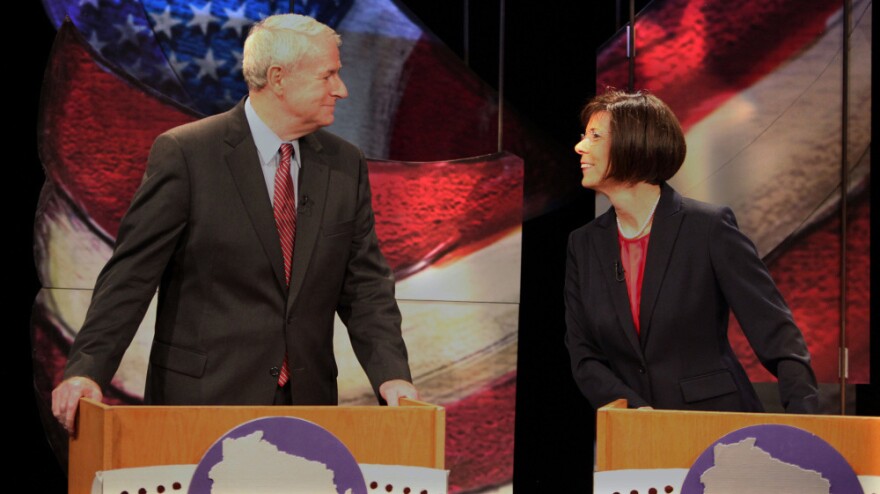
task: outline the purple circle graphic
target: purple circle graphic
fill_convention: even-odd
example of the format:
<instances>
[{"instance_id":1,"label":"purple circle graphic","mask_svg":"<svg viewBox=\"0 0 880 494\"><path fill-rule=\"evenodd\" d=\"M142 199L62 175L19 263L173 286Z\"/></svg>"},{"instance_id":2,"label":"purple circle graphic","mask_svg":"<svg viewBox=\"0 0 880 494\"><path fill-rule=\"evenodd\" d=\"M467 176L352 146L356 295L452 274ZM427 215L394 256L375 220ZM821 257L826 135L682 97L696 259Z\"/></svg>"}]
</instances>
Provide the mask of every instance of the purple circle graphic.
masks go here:
<instances>
[{"instance_id":1,"label":"purple circle graphic","mask_svg":"<svg viewBox=\"0 0 880 494\"><path fill-rule=\"evenodd\" d=\"M309 421L292 417L265 417L243 423L230 430L220 438L208 449L195 469L187 494L211 494L214 481L210 477L211 470L223 460L224 439L240 439L260 432L261 440L277 448L279 454L286 454L321 463L333 472L333 480L338 494L344 494L350 489L351 494L367 494L364 477L357 462L345 445L327 430Z\"/></svg>"},{"instance_id":2,"label":"purple circle graphic","mask_svg":"<svg viewBox=\"0 0 880 494\"><path fill-rule=\"evenodd\" d=\"M844 457L828 443L819 437L807 431L792 426L773 424L765 424L747 427L731 432L713 443L698 457L688 472L681 489L681 494L704 494L704 486L701 481L703 474L715 464L715 446L719 444L728 445L739 443L747 439L754 438L754 447L759 448L776 460L793 465L802 469L817 472L825 479L830 481L830 494L865 494L855 473Z\"/></svg>"}]
</instances>

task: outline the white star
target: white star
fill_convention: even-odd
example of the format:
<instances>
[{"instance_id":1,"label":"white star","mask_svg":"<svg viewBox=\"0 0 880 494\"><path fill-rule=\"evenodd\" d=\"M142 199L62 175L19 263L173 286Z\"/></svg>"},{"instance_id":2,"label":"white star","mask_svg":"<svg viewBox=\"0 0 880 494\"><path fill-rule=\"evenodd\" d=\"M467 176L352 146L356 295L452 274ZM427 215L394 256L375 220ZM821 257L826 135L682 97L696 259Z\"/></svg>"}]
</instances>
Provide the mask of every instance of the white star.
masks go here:
<instances>
[{"instance_id":1,"label":"white star","mask_svg":"<svg viewBox=\"0 0 880 494\"><path fill-rule=\"evenodd\" d=\"M236 51L232 50L230 53L234 59L235 59L236 63L230 72L235 73L242 70L243 53Z\"/></svg>"},{"instance_id":2,"label":"white star","mask_svg":"<svg viewBox=\"0 0 880 494\"><path fill-rule=\"evenodd\" d=\"M99 0L80 0L79 5L81 7L87 4L91 5L96 9L100 8L99 7Z\"/></svg>"},{"instance_id":3,"label":"white star","mask_svg":"<svg viewBox=\"0 0 880 494\"><path fill-rule=\"evenodd\" d=\"M234 11L227 8L223 8L228 19L221 28L222 29L230 28L235 30L238 36L242 36L242 29L251 24L251 20L245 16L245 9L246 3L241 5L239 9Z\"/></svg>"},{"instance_id":4,"label":"white star","mask_svg":"<svg viewBox=\"0 0 880 494\"><path fill-rule=\"evenodd\" d=\"M128 73L140 80L144 79L149 73L149 67L145 67L141 58L137 58L134 63L126 67Z\"/></svg>"},{"instance_id":5,"label":"white star","mask_svg":"<svg viewBox=\"0 0 880 494\"><path fill-rule=\"evenodd\" d=\"M96 51L100 53L103 49L108 43L100 41L97 35L97 31L92 31L90 36L88 42L94 49Z\"/></svg>"},{"instance_id":6,"label":"white star","mask_svg":"<svg viewBox=\"0 0 880 494\"><path fill-rule=\"evenodd\" d=\"M289 4L282 2L276 2L276 6L274 10L267 13L265 12L258 12L259 19L261 21L272 15L286 14L290 13L288 9Z\"/></svg>"},{"instance_id":7,"label":"white star","mask_svg":"<svg viewBox=\"0 0 880 494\"><path fill-rule=\"evenodd\" d=\"M169 59L168 57L168 62L171 67L176 74L180 75L191 62L185 61L181 61L177 59L177 54L172 51Z\"/></svg>"},{"instance_id":8,"label":"white star","mask_svg":"<svg viewBox=\"0 0 880 494\"><path fill-rule=\"evenodd\" d=\"M316 4L317 5L313 5L310 9L305 5L304 4L304 8L307 9L304 14L310 17L317 18L319 13L320 13L320 5Z\"/></svg>"},{"instance_id":9,"label":"white star","mask_svg":"<svg viewBox=\"0 0 880 494\"><path fill-rule=\"evenodd\" d=\"M177 60L177 55L173 51L168 59L167 57L168 66L161 68L157 68L160 80L159 83L162 84L168 81L172 81L179 84L182 78L181 74L188 64L189 66L189 62L182 62Z\"/></svg>"},{"instance_id":10,"label":"white star","mask_svg":"<svg viewBox=\"0 0 880 494\"><path fill-rule=\"evenodd\" d=\"M154 23L154 32L158 33L162 32L169 40L172 36L172 28L178 24L182 24L181 20L176 19L171 15L170 6L166 6L165 11L161 14L155 14L151 12L150 15Z\"/></svg>"},{"instance_id":11,"label":"white star","mask_svg":"<svg viewBox=\"0 0 880 494\"><path fill-rule=\"evenodd\" d=\"M114 25L114 28L120 32L121 38L118 43L121 45L128 41L136 45L138 44L138 34L147 30L146 26L135 24L133 16L129 13L125 25Z\"/></svg>"},{"instance_id":12,"label":"white star","mask_svg":"<svg viewBox=\"0 0 880 494\"><path fill-rule=\"evenodd\" d=\"M224 60L215 60L212 49L208 49L205 57L201 59L197 58L193 59L195 64L199 66L199 72L197 75L198 78L210 77L216 80L219 80L217 73L217 69L226 63Z\"/></svg>"},{"instance_id":13,"label":"white star","mask_svg":"<svg viewBox=\"0 0 880 494\"><path fill-rule=\"evenodd\" d=\"M278 2L275 11L271 14L274 15L285 14L290 13L288 10L288 6L283 4L283 2Z\"/></svg>"},{"instance_id":14,"label":"white star","mask_svg":"<svg viewBox=\"0 0 880 494\"><path fill-rule=\"evenodd\" d=\"M193 17L187 25L187 27L191 27L195 25L198 25L204 35L208 35L208 30L211 23L217 23L220 19L210 14L211 2L208 2L205 6L200 9L198 9L192 5L189 6L193 12Z\"/></svg>"},{"instance_id":15,"label":"white star","mask_svg":"<svg viewBox=\"0 0 880 494\"><path fill-rule=\"evenodd\" d=\"M232 96L231 91L227 89L226 91L225 89L223 101L228 104L233 104L237 103L237 99L236 101Z\"/></svg>"},{"instance_id":16,"label":"white star","mask_svg":"<svg viewBox=\"0 0 880 494\"><path fill-rule=\"evenodd\" d=\"M159 79L158 84L161 85L169 81L179 81L177 75L171 68L167 67L156 67Z\"/></svg>"}]
</instances>

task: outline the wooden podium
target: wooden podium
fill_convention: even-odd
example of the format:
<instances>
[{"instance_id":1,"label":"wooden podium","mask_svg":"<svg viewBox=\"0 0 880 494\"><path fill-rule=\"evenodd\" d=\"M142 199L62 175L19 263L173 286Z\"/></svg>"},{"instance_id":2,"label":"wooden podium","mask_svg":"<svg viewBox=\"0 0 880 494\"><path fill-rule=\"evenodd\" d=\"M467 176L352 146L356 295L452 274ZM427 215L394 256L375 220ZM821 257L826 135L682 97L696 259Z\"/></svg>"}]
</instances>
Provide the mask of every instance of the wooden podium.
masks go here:
<instances>
[{"instance_id":1,"label":"wooden podium","mask_svg":"<svg viewBox=\"0 0 880 494\"><path fill-rule=\"evenodd\" d=\"M344 406L259 406L182 407L174 406L109 406L83 398L79 406L77 434L70 439L68 490L69 494L89 494L96 471L133 467L198 463L208 448L225 433L244 422L267 416L289 416L308 420L328 430L345 444L359 463L367 463L444 468L445 411L442 407L403 398L399 407L361 406L356 407Z\"/></svg>"},{"instance_id":2,"label":"wooden podium","mask_svg":"<svg viewBox=\"0 0 880 494\"><path fill-rule=\"evenodd\" d=\"M876 417L712 412L628 409L625 400L618 400L597 410L597 438L596 471L635 469L689 468L704 450L726 434L748 426L764 424L788 425L808 431L823 439L844 456L857 475L880 475L880 418Z\"/></svg>"}]
</instances>

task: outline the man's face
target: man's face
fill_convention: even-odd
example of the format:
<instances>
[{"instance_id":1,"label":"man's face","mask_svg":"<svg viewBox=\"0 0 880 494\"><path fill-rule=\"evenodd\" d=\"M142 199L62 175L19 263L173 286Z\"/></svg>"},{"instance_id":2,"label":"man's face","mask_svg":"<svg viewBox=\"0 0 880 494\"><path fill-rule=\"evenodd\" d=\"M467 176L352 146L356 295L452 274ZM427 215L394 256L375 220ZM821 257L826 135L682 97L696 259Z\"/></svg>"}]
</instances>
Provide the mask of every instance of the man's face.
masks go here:
<instances>
[{"instance_id":1,"label":"man's face","mask_svg":"<svg viewBox=\"0 0 880 494\"><path fill-rule=\"evenodd\" d=\"M340 76L341 63L338 49L335 39L330 36L322 36L315 39L311 49L300 61L293 70L286 70L282 82L282 102L284 113L300 127L304 127L310 131L333 124L336 100L348 97L348 91Z\"/></svg>"}]
</instances>

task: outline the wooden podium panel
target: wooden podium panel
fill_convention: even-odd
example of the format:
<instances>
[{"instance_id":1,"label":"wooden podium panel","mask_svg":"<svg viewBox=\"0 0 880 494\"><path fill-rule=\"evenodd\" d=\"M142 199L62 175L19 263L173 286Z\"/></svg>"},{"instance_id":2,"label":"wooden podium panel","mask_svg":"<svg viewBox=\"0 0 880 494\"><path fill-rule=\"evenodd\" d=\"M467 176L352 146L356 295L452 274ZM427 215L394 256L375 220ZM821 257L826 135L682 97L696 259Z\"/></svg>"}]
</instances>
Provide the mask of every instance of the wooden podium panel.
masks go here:
<instances>
[{"instance_id":1,"label":"wooden podium panel","mask_svg":"<svg viewBox=\"0 0 880 494\"><path fill-rule=\"evenodd\" d=\"M216 406L212 407L148 406L109 406L83 398L79 406L77 432L70 441L68 492L72 494L89 493L96 471L133 467L198 463L205 452L225 433L244 422L267 416L290 416L310 421L328 430L345 444L359 463L367 463L444 468L445 440L445 412L444 408L413 400L401 399L401 407L359 406L285 406Z\"/></svg>"},{"instance_id":2,"label":"wooden podium panel","mask_svg":"<svg viewBox=\"0 0 880 494\"><path fill-rule=\"evenodd\" d=\"M597 460L596 469L600 471L632 469L689 468L702 452L713 443L730 432L749 426L764 424L788 425L808 431L820 437L844 456L857 475L880 475L880 417L713 412L627 409L626 400L618 400L597 410Z\"/></svg>"}]
</instances>

